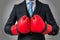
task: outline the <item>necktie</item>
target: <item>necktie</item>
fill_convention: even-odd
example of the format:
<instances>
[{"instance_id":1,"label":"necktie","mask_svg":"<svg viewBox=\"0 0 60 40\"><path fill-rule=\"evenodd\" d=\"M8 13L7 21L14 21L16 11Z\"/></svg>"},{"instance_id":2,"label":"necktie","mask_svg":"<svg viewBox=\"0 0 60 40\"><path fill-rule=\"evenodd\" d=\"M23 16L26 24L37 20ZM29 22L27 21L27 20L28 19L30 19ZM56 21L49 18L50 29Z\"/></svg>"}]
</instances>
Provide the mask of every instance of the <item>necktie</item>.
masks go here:
<instances>
[{"instance_id":1,"label":"necktie","mask_svg":"<svg viewBox=\"0 0 60 40\"><path fill-rule=\"evenodd\" d=\"M28 9L30 16L31 17L33 13L33 7L32 9L33 2L29 2L28 5L29 3L29 8Z\"/></svg>"}]
</instances>

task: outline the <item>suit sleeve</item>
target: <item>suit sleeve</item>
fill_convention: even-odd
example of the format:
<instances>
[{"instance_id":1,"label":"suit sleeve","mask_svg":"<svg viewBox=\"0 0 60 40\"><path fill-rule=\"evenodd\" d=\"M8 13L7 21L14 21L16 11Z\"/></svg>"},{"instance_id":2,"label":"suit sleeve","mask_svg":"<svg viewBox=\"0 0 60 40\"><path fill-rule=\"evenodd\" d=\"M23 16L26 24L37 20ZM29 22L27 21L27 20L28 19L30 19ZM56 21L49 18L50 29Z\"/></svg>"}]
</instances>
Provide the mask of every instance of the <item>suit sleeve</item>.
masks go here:
<instances>
[{"instance_id":1,"label":"suit sleeve","mask_svg":"<svg viewBox=\"0 0 60 40\"><path fill-rule=\"evenodd\" d=\"M4 28L4 31L8 34L12 35L11 30L11 26L15 24L16 20L16 7L15 5L10 15L6 24Z\"/></svg>"},{"instance_id":2,"label":"suit sleeve","mask_svg":"<svg viewBox=\"0 0 60 40\"><path fill-rule=\"evenodd\" d=\"M58 27L56 22L54 18L50 9L48 5L46 7L45 13L46 11L46 22L52 26L52 32L49 33L49 35L57 35L59 31L59 27Z\"/></svg>"}]
</instances>

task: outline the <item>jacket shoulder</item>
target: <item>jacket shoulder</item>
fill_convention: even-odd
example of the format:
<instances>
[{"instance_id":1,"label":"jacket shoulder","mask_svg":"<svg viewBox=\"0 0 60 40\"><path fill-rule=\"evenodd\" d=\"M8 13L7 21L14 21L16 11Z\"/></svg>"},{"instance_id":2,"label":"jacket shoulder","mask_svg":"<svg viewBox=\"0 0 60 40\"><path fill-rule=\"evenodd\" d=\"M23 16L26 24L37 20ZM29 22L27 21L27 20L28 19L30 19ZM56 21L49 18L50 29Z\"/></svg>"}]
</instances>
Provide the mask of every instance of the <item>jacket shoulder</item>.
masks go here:
<instances>
[{"instance_id":1,"label":"jacket shoulder","mask_svg":"<svg viewBox=\"0 0 60 40\"><path fill-rule=\"evenodd\" d=\"M16 6L17 6L17 7L22 5L24 2L24 1L18 4L13 5Z\"/></svg>"},{"instance_id":2,"label":"jacket shoulder","mask_svg":"<svg viewBox=\"0 0 60 40\"><path fill-rule=\"evenodd\" d=\"M50 6L49 5L39 1L38 1L40 5L41 3L41 6L46 7Z\"/></svg>"}]
</instances>

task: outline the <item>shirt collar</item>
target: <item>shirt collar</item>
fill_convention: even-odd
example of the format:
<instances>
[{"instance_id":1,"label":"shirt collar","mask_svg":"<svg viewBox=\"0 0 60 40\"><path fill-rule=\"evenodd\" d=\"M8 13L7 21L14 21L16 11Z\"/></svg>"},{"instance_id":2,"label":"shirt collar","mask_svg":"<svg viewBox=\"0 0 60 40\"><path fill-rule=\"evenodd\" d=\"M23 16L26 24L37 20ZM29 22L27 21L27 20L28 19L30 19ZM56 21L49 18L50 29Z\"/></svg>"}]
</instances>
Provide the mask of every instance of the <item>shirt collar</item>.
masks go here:
<instances>
[{"instance_id":1,"label":"shirt collar","mask_svg":"<svg viewBox=\"0 0 60 40\"><path fill-rule=\"evenodd\" d=\"M28 0L26 0L26 4L30 2L33 2L35 5L36 1L37 0L32 1Z\"/></svg>"}]
</instances>

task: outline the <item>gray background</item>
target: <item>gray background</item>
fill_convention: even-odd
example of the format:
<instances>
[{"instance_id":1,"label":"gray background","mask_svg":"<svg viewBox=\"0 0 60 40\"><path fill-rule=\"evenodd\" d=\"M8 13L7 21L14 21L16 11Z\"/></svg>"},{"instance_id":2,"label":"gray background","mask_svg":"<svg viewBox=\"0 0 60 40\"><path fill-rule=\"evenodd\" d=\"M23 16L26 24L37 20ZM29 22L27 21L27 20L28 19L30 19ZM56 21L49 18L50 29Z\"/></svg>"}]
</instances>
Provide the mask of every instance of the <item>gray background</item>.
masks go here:
<instances>
[{"instance_id":1,"label":"gray background","mask_svg":"<svg viewBox=\"0 0 60 40\"><path fill-rule=\"evenodd\" d=\"M24 0L0 0L0 40L17 40L17 36L11 36L5 33L4 30L4 25L6 24L7 20L8 19L11 12L13 8L14 4L18 4ZM44 3L49 4L51 10L58 25L60 28L60 19L59 21L60 17L60 0L39 0ZM60 31L59 34L55 36L53 36L45 35L46 40L60 40Z\"/></svg>"}]
</instances>

